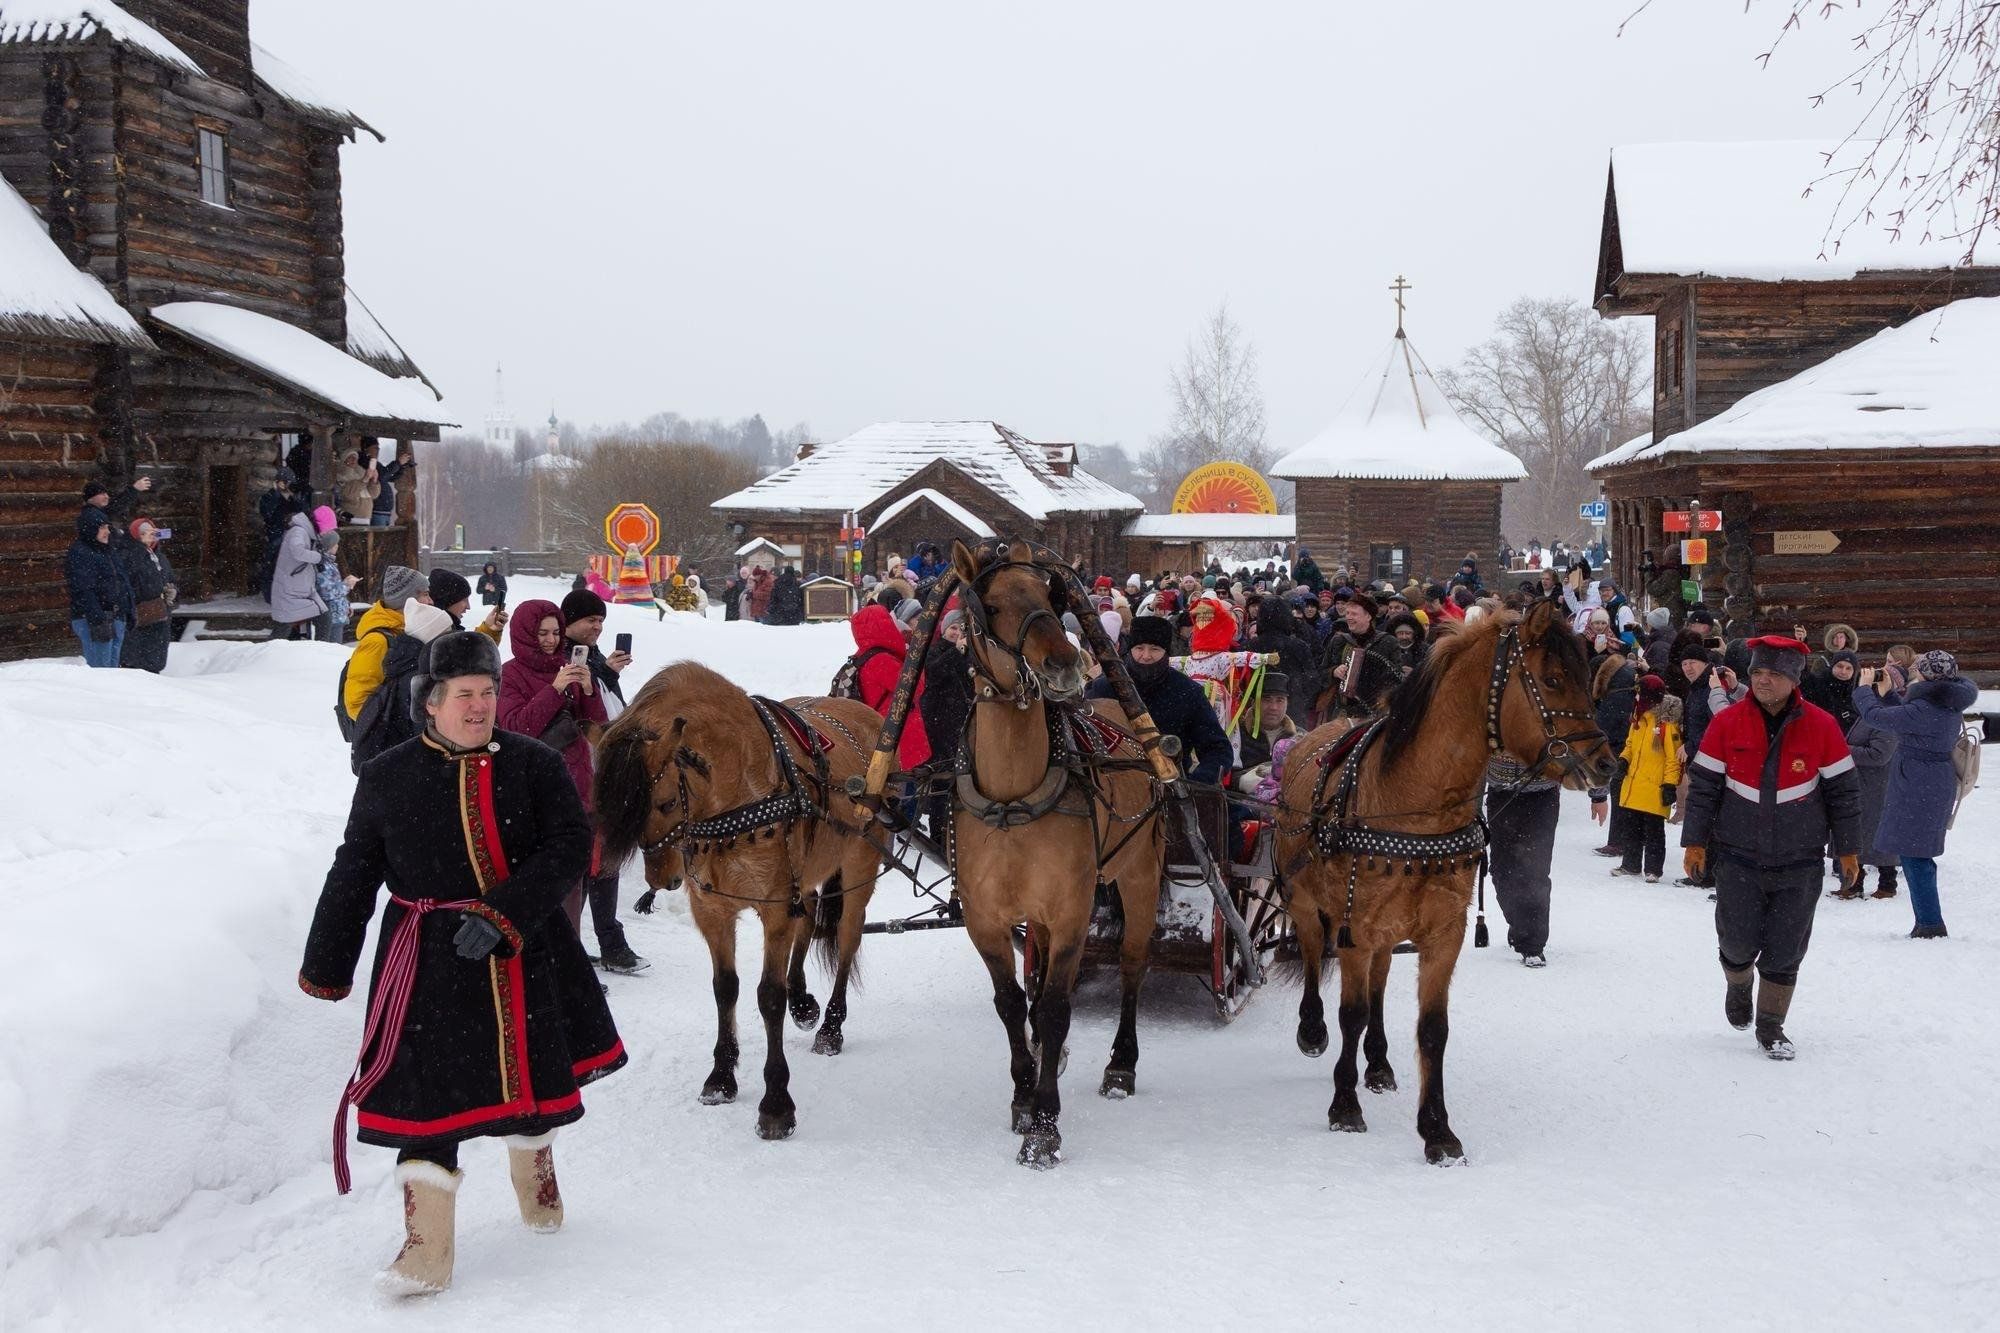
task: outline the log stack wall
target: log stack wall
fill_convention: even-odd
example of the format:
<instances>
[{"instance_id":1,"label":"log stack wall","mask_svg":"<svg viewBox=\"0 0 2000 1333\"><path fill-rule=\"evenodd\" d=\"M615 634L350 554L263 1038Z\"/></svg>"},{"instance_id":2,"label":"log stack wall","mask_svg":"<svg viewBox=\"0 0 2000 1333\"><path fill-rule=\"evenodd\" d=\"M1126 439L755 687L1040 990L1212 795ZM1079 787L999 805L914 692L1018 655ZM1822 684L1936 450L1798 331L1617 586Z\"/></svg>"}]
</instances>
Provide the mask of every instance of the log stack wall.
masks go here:
<instances>
[{"instance_id":1,"label":"log stack wall","mask_svg":"<svg viewBox=\"0 0 2000 1333\"><path fill-rule=\"evenodd\" d=\"M1435 580L1447 579L1468 552L1475 552L1482 561L1489 560L1500 546L1502 482L1379 481L1305 477L1297 482L1297 540L1325 569L1341 563L1351 569L1365 569L1374 546L1403 547L1409 554L1405 568L1410 576Z\"/></svg>"}]
</instances>

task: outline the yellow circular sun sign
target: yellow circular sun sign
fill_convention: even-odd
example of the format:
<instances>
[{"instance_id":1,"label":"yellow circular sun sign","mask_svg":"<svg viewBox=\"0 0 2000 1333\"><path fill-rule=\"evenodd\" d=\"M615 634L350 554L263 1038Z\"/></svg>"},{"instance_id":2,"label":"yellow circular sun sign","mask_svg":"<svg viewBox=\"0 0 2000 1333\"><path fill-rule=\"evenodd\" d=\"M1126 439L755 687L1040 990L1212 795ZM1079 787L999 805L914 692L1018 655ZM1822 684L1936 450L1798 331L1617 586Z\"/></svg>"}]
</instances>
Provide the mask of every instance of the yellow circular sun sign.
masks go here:
<instances>
[{"instance_id":1,"label":"yellow circular sun sign","mask_svg":"<svg viewBox=\"0 0 2000 1333\"><path fill-rule=\"evenodd\" d=\"M613 552L622 554L629 546L637 546L641 555L650 555L660 541L660 525L656 514L647 505L629 502L618 505L607 515L604 526L606 540Z\"/></svg>"},{"instance_id":2,"label":"yellow circular sun sign","mask_svg":"<svg viewBox=\"0 0 2000 1333\"><path fill-rule=\"evenodd\" d=\"M1223 461L1206 464L1189 473L1176 491L1171 508L1175 514L1217 514L1221 513L1278 514L1278 504L1269 484L1261 474L1244 464Z\"/></svg>"}]
</instances>

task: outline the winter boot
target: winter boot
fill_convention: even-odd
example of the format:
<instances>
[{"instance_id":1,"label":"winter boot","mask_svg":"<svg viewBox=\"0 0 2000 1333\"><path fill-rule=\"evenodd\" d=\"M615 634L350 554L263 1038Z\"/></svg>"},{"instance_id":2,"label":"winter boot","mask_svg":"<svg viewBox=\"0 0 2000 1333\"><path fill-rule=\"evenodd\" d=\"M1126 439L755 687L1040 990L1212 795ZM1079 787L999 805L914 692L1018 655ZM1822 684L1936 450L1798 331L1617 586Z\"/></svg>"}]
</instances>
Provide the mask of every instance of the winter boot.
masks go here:
<instances>
[{"instance_id":1,"label":"winter boot","mask_svg":"<svg viewBox=\"0 0 2000 1333\"><path fill-rule=\"evenodd\" d=\"M1761 980L1757 998L1756 1029L1757 1040L1769 1058L1780 1061L1795 1059L1795 1049L1784 1033L1783 1025L1794 991L1794 985L1774 983L1767 978Z\"/></svg>"},{"instance_id":2,"label":"winter boot","mask_svg":"<svg viewBox=\"0 0 2000 1333\"><path fill-rule=\"evenodd\" d=\"M634 952L627 943L622 941L604 948L600 965L605 971L626 975L636 974L645 970L650 966L649 962Z\"/></svg>"},{"instance_id":3,"label":"winter boot","mask_svg":"<svg viewBox=\"0 0 2000 1333\"><path fill-rule=\"evenodd\" d=\"M531 1137L509 1136L506 1140L511 1178L523 1222L533 1230L551 1233L560 1228L564 1219L563 1206L553 1165L552 1146L554 1131Z\"/></svg>"},{"instance_id":4,"label":"winter boot","mask_svg":"<svg viewBox=\"0 0 2000 1333\"><path fill-rule=\"evenodd\" d=\"M1898 872L1895 866L1884 866L1878 872L1878 884L1871 897L1877 899L1895 898L1898 892Z\"/></svg>"},{"instance_id":5,"label":"winter boot","mask_svg":"<svg viewBox=\"0 0 2000 1333\"><path fill-rule=\"evenodd\" d=\"M1738 1030L1748 1029L1752 1023L1752 986L1754 974L1751 967L1733 968L1725 963L1723 967L1727 984L1725 994L1725 1017L1732 1027Z\"/></svg>"},{"instance_id":6,"label":"winter boot","mask_svg":"<svg viewBox=\"0 0 2000 1333\"><path fill-rule=\"evenodd\" d=\"M1863 893L1861 881L1859 876L1853 884L1844 884L1834 890L1829 891L1828 896L1836 899L1847 900L1859 899Z\"/></svg>"},{"instance_id":7,"label":"winter boot","mask_svg":"<svg viewBox=\"0 0 2000 1333\"><path fill-rule=\"evenodd\" d=\"M378 1277L378 1285L389 1295L400 1296L433 1294L446 1290L451 1284L455 1253L455 1197L463 1174L423 1160L399 1162L395 1174L402 1196L407 1239L397 1257Z\"/></svg>"},{"instance_id":8,"label":"winter boot","mask_svg":"<svg viewBox=\"0 0 2000 1333\"><path fill-rule=\"evenodd\" d=\"M1908 937L1912 939L1939 939L1948 938L1948 932L1943 922L1932 925L1925 925L1921 924L1914 926Z\"/></svg>"}]
</instances>

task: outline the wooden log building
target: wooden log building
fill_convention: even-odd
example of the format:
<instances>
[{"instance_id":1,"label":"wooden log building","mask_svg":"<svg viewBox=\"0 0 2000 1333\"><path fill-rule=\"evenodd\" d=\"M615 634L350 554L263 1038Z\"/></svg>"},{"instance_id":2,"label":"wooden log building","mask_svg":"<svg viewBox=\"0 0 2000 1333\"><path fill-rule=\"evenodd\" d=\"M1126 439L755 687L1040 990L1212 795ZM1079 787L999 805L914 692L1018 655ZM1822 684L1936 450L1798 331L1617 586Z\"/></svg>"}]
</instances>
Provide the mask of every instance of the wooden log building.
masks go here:
<instances>
[{"instance_id":1,"label":"wooden log building","mask_svg":"<svg viewBox=\"0 0 2000 1333\"><path fill-rule=\"evenodd\" d=\"M1829 242L1836 190L1803 191L1828 175L1826 144L1772 144L1627 146L1613 153L1601 235L1595 302L1603 315L1655 317L1654 431L1592 462L1609 502L1615 574L1636 587L1642 552L1671 549L1661 516L1698 504L1723 516L1697 580L1733 635L1795 625L1854 624L1871 653L1894 641L1953 650L1969 670L2000 670L2000 625L1989 612L2000 565L2000 396L1992 366L2000 363L2000 266L1962 264L1963 243L1860 233Z\"/></svg>"},{"instance_id":2,"label":"wooden log building","mask_svg":"<svg viewBox=\"0 0 2000 1333\"><path fill-rule=\"evenodd\" d=\"M369 126L249 38L248 0L42 0L24 12L0 2L0 659L72 650L62 563L85 482L98 479L116 492L140 476L154 481L144 512L169 529L183 601L244 593L263 540L255 505L287 457L306 444L316 499L331 499L337 452L379 438L384 456L439 434L439 396L345 284L339 146ZM345 533L342 566L371 579L387 561L416 564L414 485L406 474L394 526Z\"/></svg>"},{"instance_id":3,"label":"wooden log building","mask_svg":"<svg viewBox=\"0 0 2000 1333\"><path fill-rule=\"evenodd\" d=\"M1398 326L1387 353L1325 430L1272 465L1271 475L1296 482L1296 541L1326 571L1340 564L1401 586L1409 579L1443 580L1453 573L1469 551L1489 560L1500 547L1502 487L1527 475L1521 460L1477 433L1460 418L1402 328L1400 290Z\"/></svg>"},{"instance_id":4,"label":"wooden log building","mask_svg":"<svg viewBox=\"0 0 2000 1333\"><path fill-rule=\"evenodd\" d=\"M1088 570L1113 571L1124 564L1124 526L1144 509L1141 502L1076 466L1074 445L1036 443L992 421L878 422L832 444L803 446L796 462L712 504L747 551L757 538L767 541L807 574L844 573L837 547L845 515L856 514L867 534L863 552L866 571L879 570L892 552L909 558L919 541L980 540L996 536L1032 539L1083 563Z\"/></svg>"}]
</instances>

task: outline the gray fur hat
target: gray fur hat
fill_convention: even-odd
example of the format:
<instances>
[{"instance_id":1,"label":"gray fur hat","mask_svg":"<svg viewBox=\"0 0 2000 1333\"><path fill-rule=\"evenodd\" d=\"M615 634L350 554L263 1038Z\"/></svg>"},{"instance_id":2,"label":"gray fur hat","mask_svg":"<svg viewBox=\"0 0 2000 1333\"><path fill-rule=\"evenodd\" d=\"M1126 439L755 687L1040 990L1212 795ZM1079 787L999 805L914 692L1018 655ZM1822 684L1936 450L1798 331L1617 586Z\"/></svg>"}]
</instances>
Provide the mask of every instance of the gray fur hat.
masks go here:
<instances>
[{"instance_id":1,"label":"gray fur hat","mask_svg":"<svg viewBox=\"0 0 2000 1333\"><path fill-rule=\"evenodd\" d=\"M425 646L421 656L419 669L426 683L472 675L486 675L497 681L502 671L497 647L485 635L472 631L455 631L443 634Z\"/></svg>"}]
</instances>

